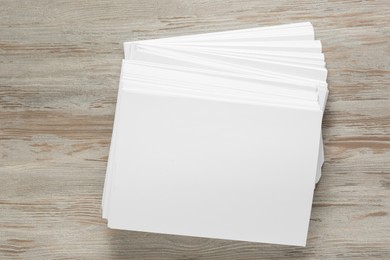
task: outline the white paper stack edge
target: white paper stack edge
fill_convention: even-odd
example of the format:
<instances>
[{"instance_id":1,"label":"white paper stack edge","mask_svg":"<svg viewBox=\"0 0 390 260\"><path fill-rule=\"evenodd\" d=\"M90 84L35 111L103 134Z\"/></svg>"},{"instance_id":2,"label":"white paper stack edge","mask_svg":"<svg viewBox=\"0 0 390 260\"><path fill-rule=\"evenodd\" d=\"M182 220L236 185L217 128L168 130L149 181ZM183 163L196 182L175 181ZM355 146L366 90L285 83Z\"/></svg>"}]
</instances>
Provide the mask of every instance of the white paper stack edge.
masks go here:
<instances>
[{"instance_id":1,"label":"white paper stack edge","mask_svg":"<svg viewBox=\"0 0 390 260\"><path fill-rule=\"evenodd\" d=\"M122 66L115 119L103 196L103 217L107 219L109 228L139 231L269 243L304 246L306 242L315 183L319 180L324 157L321 133L321 124L328 93L326 80L327 72L320 41L314 39L314 31L310 22L282 25L124 43L125 55Z\"/></svg>"}]
</instances>

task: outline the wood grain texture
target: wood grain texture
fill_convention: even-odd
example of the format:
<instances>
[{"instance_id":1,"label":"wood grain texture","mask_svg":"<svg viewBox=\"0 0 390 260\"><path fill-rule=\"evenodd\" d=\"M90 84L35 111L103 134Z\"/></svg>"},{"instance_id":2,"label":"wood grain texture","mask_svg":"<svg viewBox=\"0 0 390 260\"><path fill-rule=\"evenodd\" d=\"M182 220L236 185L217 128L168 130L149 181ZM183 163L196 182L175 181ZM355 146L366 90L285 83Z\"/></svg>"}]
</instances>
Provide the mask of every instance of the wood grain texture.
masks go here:
<instances>
[{"instance_id":1,"label":"wood grain texture","mask_svg":"<svg viewBox=\"0 0 390 260\"><path fill-rule=\"evenodd\" d=\"M94 1L25 1L1 0L0 8L0 258L5 259L268 259L342 259L351 258L370 259L375 258L390 259L390 5L389 1L248 1L216 0L188 1L184 0ZM121 60L123 56L122 45L124 41L288 23L311 21L315 27L317 38L322 40L327 63L330 94L323 125L326 160L321 181L316 188L309 233L308 246L304 248L123 231L109 230L101 217L101 198L109 145L111 136Z\"/></svg>"}]
</instances>

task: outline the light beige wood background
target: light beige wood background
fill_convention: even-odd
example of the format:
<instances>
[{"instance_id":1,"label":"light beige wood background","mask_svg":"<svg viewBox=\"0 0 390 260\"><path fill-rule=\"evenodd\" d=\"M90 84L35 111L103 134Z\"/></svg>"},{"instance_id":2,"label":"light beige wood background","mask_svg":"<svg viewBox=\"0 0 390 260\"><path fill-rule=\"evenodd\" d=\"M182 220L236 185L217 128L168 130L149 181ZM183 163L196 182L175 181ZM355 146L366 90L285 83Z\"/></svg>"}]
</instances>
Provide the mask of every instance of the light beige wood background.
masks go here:
<instances>
[{"instance_id":1,"label":"light beige wood background","mask_svg":"<svg viewBox=\"0 0 390 260\"><path fill-rule=\"evenodd\" d=\"M180 0L158 1L33 1L9 0L0 2L0 233L0 259L43 259L258 259L265 258L282 259L305 258L310 259L357 258L366 259L377 258L390 259L390 18L390 1L251 1L214 0L191 1ZM304 248L112 230L108 229L105 221L101 219L101 198L109 145L111 136L122 53L122 41L279 24L311 20L322 43L327 62L330 94L323 125L325 141L326 162L323 168L323 177L316 189L309 233L308 246Z\"/></svg>"}]
</instances>

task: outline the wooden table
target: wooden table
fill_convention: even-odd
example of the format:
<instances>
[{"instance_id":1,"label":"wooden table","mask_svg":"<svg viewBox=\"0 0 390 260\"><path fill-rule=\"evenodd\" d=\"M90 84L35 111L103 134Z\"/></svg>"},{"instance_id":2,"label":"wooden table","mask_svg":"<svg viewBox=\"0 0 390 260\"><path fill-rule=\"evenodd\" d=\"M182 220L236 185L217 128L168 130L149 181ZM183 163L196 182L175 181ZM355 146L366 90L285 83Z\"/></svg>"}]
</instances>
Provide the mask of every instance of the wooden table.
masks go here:
<instances>
[{"instance_id":1,"label":"wooden table","mask_svg":"<svg viewBox=\"0 0 390 260\"><path fill-rule=\"evenodd\" d=\"M0 3L0 232L0 258L47 259L67 258L74 259L251 259L267 258L280 259L305 258L312 259L347 258L351 257L365 259L377 258L390 259L390 21L390 1L243 1L222 0L187 1L183 0L135 1L19 1L7 0ZM109 230L101 216L101 200L105 170L112 128L122 53L122 45L124 41L288 23L312 21L318 38L322 40L327 63L330 94L323 124L326 158L322 179L316 188L307 248L303 248L125 231Z\"/></svg>"}]
</instances>

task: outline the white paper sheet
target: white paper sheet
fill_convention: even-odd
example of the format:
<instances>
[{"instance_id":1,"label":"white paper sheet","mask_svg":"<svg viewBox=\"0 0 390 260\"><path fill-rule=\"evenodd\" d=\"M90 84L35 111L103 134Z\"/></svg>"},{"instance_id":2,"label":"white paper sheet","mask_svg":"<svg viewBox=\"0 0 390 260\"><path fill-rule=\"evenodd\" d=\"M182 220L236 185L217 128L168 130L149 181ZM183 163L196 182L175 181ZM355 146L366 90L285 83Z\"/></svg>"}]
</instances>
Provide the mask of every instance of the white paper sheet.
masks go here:
<instances>
[{"instance_id":1,"label":"white paper sheet","mask_svg":"<svg viewBox=\"0 0 390 260\"><path fill-rule=\"evenodd\" d=\"M119 126L115 163L115 177L109 207L108 225L112 228L249 241L297 245L305 245L310 214L314 182L319 144L321 114L321 110L297 109L250 104L234 103L218 100L208 100L190 97L154 95L124 89L122 96L124 102L118 118Z\"/></svg>"}]
</instances>

